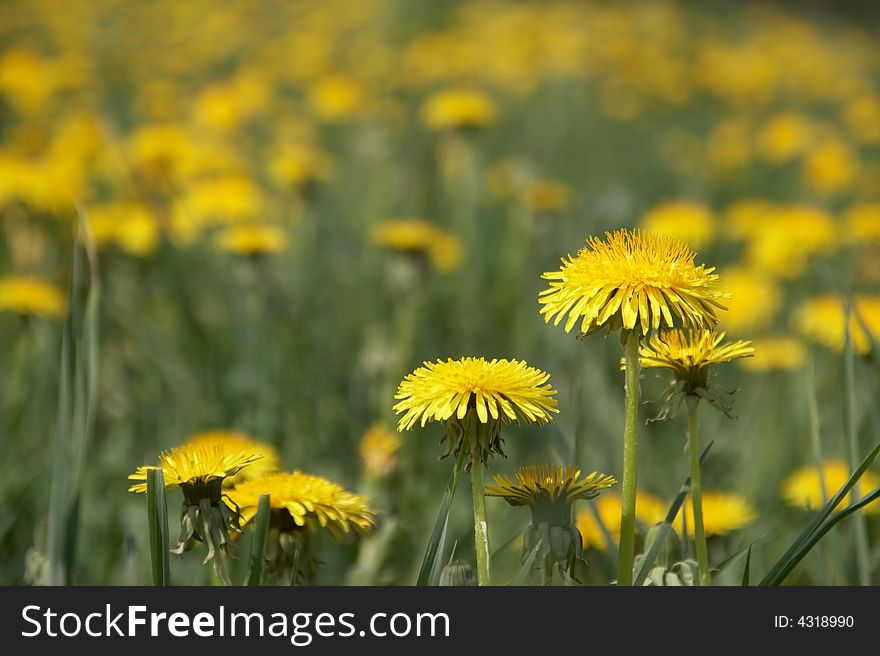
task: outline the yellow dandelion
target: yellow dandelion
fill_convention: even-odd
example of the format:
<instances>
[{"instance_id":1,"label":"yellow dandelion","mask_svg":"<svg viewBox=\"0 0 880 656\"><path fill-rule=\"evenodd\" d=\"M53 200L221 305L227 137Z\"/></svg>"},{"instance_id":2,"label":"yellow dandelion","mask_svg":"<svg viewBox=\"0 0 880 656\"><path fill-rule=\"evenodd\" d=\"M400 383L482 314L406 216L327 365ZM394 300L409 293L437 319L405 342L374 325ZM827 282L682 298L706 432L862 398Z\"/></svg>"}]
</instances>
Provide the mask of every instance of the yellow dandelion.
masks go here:
<instances>
[{"instance_id":1,"label":"yellow dandelion","mask_svg":"<svg viewBox=\"0 0 880 656\"><path fill-rule=\"evenodd\" d=\"M693 264L695 256L686 245L669 237L647 232L620 230L613 233L606 233L606 242L592 236L577 255L564 260L560 271L544 273L542 277L550 282L549 288L540 293L541 312L547 323L555 317L554 325L558 325L567 314L565 329L568 333L580 320L580 334L588 335L607 325L611 331L622 328L626 331L639 330L642 336L653 330L674 326L674 317L685 326L710 327L717 323L717 309L725 309L720 300L726 297L718 286L718 277L713 268Z\"/></svg>"},{"instance_id":2,"label":"yellow dandelion","mask_svg":"<svg viewBox=\"0 0 880 656\"><path fill-rule=\"evenodd\" d=\"M803 365L807 357L807 350L801 341L790 336L758 338L752 341L755 351L754 357L737 360L741 367L750 371L797 370Z\"/></svg>"},{"instance_id":3,"label":"yellow dandelion","mask_svg":"<svg viewBox=\"0 0 880 656\"><path fill-rule=\"evenodd\" d=\"M458 238L425 220L404 218L384 221L374 226L371 232L371 240L377 245L389 248L403 253L424 254L438 271L451 271L458 267L463 257L461 246Z\"/></svg>"},{"instance_id":4,"label":"yellow dandelion","mask_svg":"<svg viewBox=\"0 0 880 656\"><path fill-rule=\"evenodd\" d=\"M880 96L873 94L863 94L848 102L844 108L844 118L850 131L857 140L863 143L870 144L880 143Z\"/></svg>"},{"instance_id":5,"label":"yellow dandelion","mask_svg":"<svg viewBox=\"0 0 880 656\"><path fill-rule=\"evenodd\" d=\"M586 507L577 514L576 524L582 538L584 547L591 547L601 550L607 549L606 531L615 541L619 540L621 521L621 499L619 495L613 492L603 494L594 502L597 513L602 523L602 527L597 523L595 515ZM658 497L640 490L637 494L636 513L637 520L648 528L665 519L669 507Z\"/></svg>"},{"instance_id":6,"label":"yellow dandelion","mask_svg":"<svg viewBox=\"0 0 880 656\"><path fill-rule=\"evenodd\" d=\"M273 512L273 525L283 532L312 527L314 523L327 530L336 541L353 532L363 535L373 527L375 514L369 507L367 498L348 491L343 487L324 478L299 471L270 474L262 478L239 483L229 494L232 500L238 507L243 523L249 523L257 513L260 495L270 494L270 506Z\"/></svg>"},{"instance_id":7,"label":"yellow dandelion","mask_svg":"<svg viewBox=\"0 0 880 656\"><path fill-rule=\"evenodd\" d=\"M851 471L845 460L831 459L823 462L821 481L818 469L814 464L797 469L785 479L782 488L782 496L786 503L808 510L818 510L844 485L851 475ZM880 487L880 476L869 470L863 473L858 483L861 493L865 494ZM864 512L871 514L880 514L880 499L864 507ZM852 503L852 493L849 493L835 511L843 510Z\"/></svg>"},{"instance_id":8,"label":"yellow dandelion","mask_svg":"<svg viewBox=\"0 0 880 656\"><path fill-rule=\"evenodd\" d=\"M678 330L671 330L651 337L639 350L640 363L643 368L666 368L673 371L677 380L685 385L685 394L695 394L699 390L708 388L707 374L710 368L719 364L742 358L751 357L755 351L751 341L739 341L723 343L726 334L713 331L686 332Z\"/></svg>"},{"instance_id":9,"label":"yellow dandelion","mask_svg":"<svg viewBox=\"0 0 880 656\"><path fill-rule=\"evenodd\" d=\"M61 317L66 313L67 305L66 296L56 287L52 284L34 277L24 276L0 278L0 311L9 311L21 314L29 314L50 317Z\"/></svg>"},{"instance_id":10,"label":"yellow dandelion","mask_svg":"<svg viewBox=\"0 0 880 656\"><path fill-rule=\"evenodd\" d=\"M753 504L739 494L719 491L707 490L702 492L702 511L705 536L721 536L743 528L754 522L757 517L757 512ZM694 513L692 500L689 496L686 503L688 537L693 535L694 519ZM681 511L673 525L681 528Z\"/></svg>"},{"instance_id":11,"label":"yellow dandelion","mask_svg":"<svg viewBox=\"0 0 880 656\"><path fill-rule=\"evenodd\" d=\"M814 257L830 253L837 247L838 237L838 229L832 217L824 210L810 206L795 205L776 208L749 236L746 252L746 261L752 268L787 279L797 277L803 272Z\"/></svg>"},{"instance_id":12,"label":"yellow dandelion","mask_svg":"<svg viewBox=\"0 0 880 656\"><path fill-rule=\"evenodd\" d=\"M846 302L844 298L831 295L821 295L805 301L795 312L792 319L792 325L803 335L827 347L840 352L844 350L846 329ZM853 300L853 311L849 319L849 330L854 350L860 353L868 353L871 348L871 341L880 339L880 296L856 296Z\"/></svg>"},{"instance_id":13,"label":"yellow dandelion","mask_svg":"<svg viewBox=\"0 0 880 656\"><path fill-rule=\"evenodd\" d=\"M708 207L701 203L689 200L675 200L662 203L651 209L641 220L641 226L647 231L665 235L687 244L690 248L699 249L711 243L715 233L715 217Z\"/></svg>"},{"instance_id":14,"label":"yellow dandelion","mask_svg":"<svg viewBox=\"0 0 880 656\"><path fill-rule=\"evenodd\" d=\"M779 284L752 269L738 268L725 271L721 277L723 290L730 295L727 305L727 312L722 323L726 329L735 334L752 333L763 329L772 323L783 302L783 294Z\"/></svg>"},{"instance_id":15,"label":"yellow dandelion","mask_svg":"<svg viewBox=\"0 0 880 656\"><path fill-rule=\"evenodd\" d=\"M733 203L726 208L724 215L724 231L729 238L739 241L747 239L758 231L767 219L774 212L775 206L771 203L761 199L743 199Z\"/></svg>"},{"instance_id":16,"label":"yellow dandelion","mask_svg":"<svg viewBox=\"0 0 880 656\"><path fill-rule=\"evenodd\" d=\"M764 159L775 164L780 164L790 161L805 152L809 147L815 136L815 127L809 119L799 113L785 112L770 117L762 126L757 137L757 149Z\"/></svg>"},{"instance_id":17,"label":"yellow dandelion","mask_svg":"<svg viewBox=\"0 0 880 656\"><path fill-rule=\"evenodd\" d=\"M364 110L365 94L363 87L355 80L350 77L339 74L324 76L313 84L309 91L309 103L319 117L324 120L332 122L339 122L348 120L356 116Z\"/></svg>"},{"instance_id":18,"label":"yellow dandelion","mask_svg":"<svg viewBox=\"0 0 880 656\"><path fill-rule=\"evenodd\" d=\"M725 173L739 169L747 165L752 157L752 126L747 118L733 117L721 121L714 125L707 138L706 157L712 168L720 172Z\"/></svg>"},{"instance_id":19,"label":"yellow dandelion","mask_svg":"<svg viewBox=\"0 0 880 656\"><path fill-rule=\"evenodd\" d=\"M161 232L159 219L150 208L138 203L120 201L95 206L89 209L87 216L90 235L97 248L116 246L128 254L141 257L146 256L154 252L158 244Z\"/></svg>"},{"instance_id":20,"label":"yellow dandelion","mask_svg":"<svg viewBox=\"0 0 880 656\"><path fill-rule=\"evenodd\" d=\"M246 467L262 458L262 455L249 452L231 452L218 445L210 446L191 444L160 453L160 466L163 470L166 489L183 489L185 494L201 494L204 488L214 482L222 482L225 478L234 476ZM129 488L129 492L144 493L148 490L146 484L148 466L142 466L129 476L129 480L138 481ZM219 486L217 490L219 499Z\"/></svg>"},{"instance_id":21,"label":"yellow dandelion","mask_svg":"<svg viewBox=\"0 0 880 656\"><path fill-rule=\"evenodd\" d=\"M856 152L844 141L835 137L828 137L816 145L807 155L804 162L804 180L810 188L823 193L831 194L840 192L850 187L856 178L859 171L859 162Z\"/></svg>"},{"instance_id":22,"label":"yellow dandelion","mask_svg":"<svg viewBox=\"0 0 880 656\"><path fill-rule=\"evenodd\" d=\"M550 180L536 180L526 185L522 195L522 203L533 212L552 214L562 213L569 208L571 201L571 191L569 187L562 183Z\"/></svg>"},{"instance_id":23,"label":"yellow dandelion","mask_svg":"<svg viewBox=\"0 0 880 656\"><path fill-rule=\"evenodd\" d=\"M377 478L391 474L397 467L398 461L397 454L403 442L400 437L379 424L375 424L368 429L361 440L358 451L364 463L365 471L370 478Z\"/></svg>"},{"instance_id":24,"label":"yellow dandelion","mask_svg":"<svg viewBox=\"0 0 880 656\"><path fill-rule=\"evenodd\" d=\"M515 471L516 483L505 475L495 475L495 485L486 486L486 496L503 497L511 506L536 505L548 502L553 503L559 501L569 505L577 500L594 498L603 490L609 488L617 482L613 477L595 471L580 479L581 470L573 465L566 466L543 465L519 467Z\"/></svg>"},{"instance_id":25,"label":"yellow dandelion","mask_svg":"<svg viewBox=\"0 0 880 656\"><path fill-rule=\"evenodd\" d=\"M279 470L281 461L278 451L275 447L242 432L231 430L211 430L197 433L189 437L183 445L196 448L202 447L211 449L220 448L224 453L232 455L240 453L248 453L260 455L260 459L252 463L235 475L227 476L224 480L224 485L233 485L241 481L257 478Z\"/></svg>"},{"instance_id":26,"label":"yellow dandelion","mask_svg":"<svg viewBox=\"0 0 880 656\"><path fill-rule=\"evenodd\" d=\"M479 90L466 88L457 88L437 92L428 99L423 108L423 118L428 127L437 130L456 128L479 128L488 126L496 121L497 111L495 104L487 94Z\"/></svg>"},{"instance_id":27,"label":"yellow dandelion","mask_svg":"<svg viewBox=\"0 0 880 656\"><path fill-rule=\"evenodd\" d=\"M880 202L866 202L853 205L847 210L842 231L844 236L844 240L860 247L866 244L880 244Z\"/></svg>"},{"instance_id":28,"label":"yellow dandelion","mask_svg":"<svg viewBox=\"0 0 880 656\"><path fill-rule=\"evenodd\" d=\"M270 158L269 173L277 185L282 188L300 188L322 182L331 177L332 167L329 158L324 152L304 144L296 144L282 148Z\"/></svg>"},{"instance_id":29,"label":"yellow dandelion","mask_svg":"<svg viewBox=\"0 0 880 656\"><path fill-rule=\"evenodd\" d=\"M261 224L243 224L226 227L216 235L216 242L218 247L223 250L240 255L250 255L273 254L284 252L288 244L288 235L284 230L276 226Z\"/></svg>"}]
</instances>

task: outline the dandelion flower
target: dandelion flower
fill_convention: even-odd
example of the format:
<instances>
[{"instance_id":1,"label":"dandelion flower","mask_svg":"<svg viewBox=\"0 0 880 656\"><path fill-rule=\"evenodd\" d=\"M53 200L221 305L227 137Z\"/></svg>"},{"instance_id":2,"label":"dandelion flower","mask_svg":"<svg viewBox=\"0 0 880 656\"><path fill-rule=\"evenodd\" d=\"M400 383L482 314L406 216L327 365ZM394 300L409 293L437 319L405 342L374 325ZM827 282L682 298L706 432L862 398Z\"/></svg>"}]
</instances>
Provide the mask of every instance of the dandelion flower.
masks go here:
<instances>
[{"instance_id":1,"label":"dandelion flower","mask_svg":"<svg viewBox=\"0 0 880 656\"><path fill-rule=\"evenodd\" d=\"M594 498L603 490L611 487L616 481L614 477L594 472L580 479L581 470L572 465L566 467L560 466L522 466L515 470L516 483L503 474L494 476L496 485L486 487L486 495L504 498L512 506L535 506L545 503L555 503L559 501L565 504L571 504L576 500Z\"/></svg>"},{"instance_id":2,"label":"dandelion flower","mask_svg":"<svg viewBox=\"0 0 880 656\"><path fill-rule=\"evenodd\" d=\"M309 103L321 119L331 122L342 122L351 119L364 109L365 93L361 85L355 80L347 76L336 74L321 78L313 85L309 92Z\"/></svg>"},{"instance_id":3,"label":"dandelion flower","mask_svg":"<svg viewBox=\"0 0 880 656\"><path fill-rule=\"evenodd\" d=\"M846 301L841 297L830 295L823 295L807 300L795 311L792 320L792 325L803 335L831 349L842 352L845 344L846 324ZM872 340L880 339L880 296L856 296L853 300L853 311L849 319L849 330L854 350L862 354L870 352Z\"/></svg>"},{"instance_id":4,"label":"dandelion flower","mask_svg":"<svg viewBox=\"0 0 880 656\"><path fill-rule=\"evenodd\" d=\"M758 152L768 161L774 164L781 164L790 161L805 152L812 142L815 135L815 128L810 120L799 114L787 112L774 115L765 122L758 135Z\"/></svg>"},{"instance_id":5,"label":"dandelion flower","mask_svg":"<svg viewBox=\"0 0 880 656\"><path fill-rule=\"evenodd\" d=\"M489 452L502 453L498 424L523 420L540 424L551 421L551 412L556 412L555 391L548 382L549 374L516 360L464 357L457 360L427 362L403 379L395 396L398 402L394 407L395 412L403 415L398 424L398 431L408 430L418 422L423 428L428 421L447 422L448 451L443 455L457 454L463 445L462 422L471 414L486 431L477 444L470 444L471 456L485 462Z\"/></svg>"},{"instance_id":6,"label":"dandelion flower","mask_svg":"<svg viewBox=\"0 0 880 656\"><path fill-rule=\"evenodd\" d=\"M260 455L260 459L253 462L247 467L241 470L236 474L228 476L224 480L224 486L230 486L242 481L261 477L265 475L279 470L281 461L278 451L274 446L267 444L239 431L227 430L211 430L197 433L188 438L184 445L191 447L220 448L224 454L234 455L240 453L250 453Z\"/></svg>"},{"instance_id":7,"label":"dandelion flower","mask_svg":"<svg viewBox=\"0 0 880 656\"><path fill-rule=\"evenodd\" d=\"M21 314L29 314L50 317L60 317L65 314L67 306L66 297L61 291L52 284L34 277L20 276L0 278L0 311L9 311Z\"/></svg>"},{"instance_id":8,"label":"dandelion flower","mask_svg":"<svg viewBox=\"0 0 880 656\"><path fill-rule=\"evenodd\" d=\"M294 531L305 528L314 529L315 524L327 530L336 541L353 532L363 535L374 526L374 512L369 508L367 498L348 491L341 486L322 477L295 471L291 473L280 472L240 483L228 494L238 507L243 523L249 522L256 516L260 495L270 494L270 506L273 512L273 525L281 531Z\"/></svg>"},{"instance_id":9,"label":"dandelion flower","mask_svg":"<svg viewBox=\"0 0 880 656\"><path fill-rule=\"evenodd\" d=\"M688 200L676 200L662 203L651 209L641 220L641 226L647 231L665 235L682 242L694 249L702 248L711 242L715 233L715 218L710 209L701 203Z\"/></svg>"},{"instance_id":10,"label":"dandelion flower","mask_svg":"<svg viewBox=\"0 0 880 656\"><path fill-rule=\"evenodd\" d=\"M734 202L727 207L724 213L724 230L726 235L733 240L741 241L747 239L761 229L768 217L772 215L776 208L772 203L761 199L745 199Z\"/></svg>"},{"instance_id":11,"label":"dandelion flower","mask_svg":"<svg viewBox=\"0 0 880 656\"><path fill-rule=\"evenodd\" d=\"M739 494L710 490L702 491L702 507L704 528L706 536L721 536L740 529L754 522L757 517L757 512L754 506L749 501ZM695 523L693 501L689 496L686 504L688 536L693 535L693 528ZM681 527L681 511L674 524Z\"/></svg>"},{"instance_id":12,"label":"dandelion flower","mask_svg":"<svg viewBox=\"0 0 880 656\"><path fill-rule=\"evenodd\" d=\"M372 228L371 237L373 243L404 253L425 255L434 267L440 271L451 271L458 267L462 259L462 250L459 240L453 235L427 221L420 219L395 219L382 222Z\"/></svg>"},{"instance_id":13,"label":"dandelion flower","mask_svg":"<svg viewBox=\"0 0 880 656\"><path fill-rule=\"evenodd\" d=\"M822 480L816 465L810 465L797 469L785 479L782 488L782 496L786 503L808 510L818 510L844 485L851 475L851 470L844 460L832 459L824 462L822 466ZM880 476L869 470L864 472L858 483L860 490L864 493L880 487ZM871 514L880 514L880 499L864 507L865 512ZM852 494L848 494L836 510L840 511L852 503Z\"/></svg>"},{"instance_id":14,"label":"dandelion flower","mask_svg":"<svg viewBox=\"0 0 880 656\"><path fill-rule=\"evenodd\" d=\"M522 202L530 211L547 214L556 214L564 212L569 207L571 200L571 191L567 185L550 180L537 180L528 184L522 192Z\"/></svg>"},{"instance_id":15,"label":"dandelion flower","mask_svg":"<svg viewBox=\"0 0 880 656\"><path fill-rule=\"evenodd\" d=\"M752 341L755 351L754 357L737 360L741 367L750 371L795 370L799 369L807 359L807 351L802 342L796 338L789 336L759 338Z\"/></svg>"},{"instance_id":16,"label":"dandelion flower","mask_svg":"<svg viewBox=\"0 0 880 656\"><path fill-rule=\"evenodd\" d=\"M475 89L463 88L456 88L441 91L431 96L426 102L423 108L423 118L428 127L435 130L462 128L479 128L488 126L495 122L497 114L496 106L489 96L483 92Z\"/></svg>"},{"instance_id":17,"label":"dandelion flower","mask_svg":"<svg viewBox=\"0 0 880 656\"><path fill-rule=\"evenodd\" d=\"M783 298L782 290L776 282L752 269L739 268L725 271L722 277L722 289L730 295L727 305L728 309L723 321L724 328L735 334L752 333L763 329L771 324L782 304Z\"/></svg>"},{"instance_id":18,"label":"dandelion flower","mask_svg":"<svg viewBox=\"0 0 880 656\"><path fill-rule=\"evenodd\" d=\"M506 476L498 475L494 477L495 485L488 486L485 491L486 496L503 497L511 506L530 506L533 521L524 533L523 552L524 561L541 544L541 558L532 557L532 568L551 578L556 573L563 577L576 578L576 565L582 561L582 540L572 519L572 505L579 499L591 499L617 482L613 477L594 472L581 479L580 469L574 466L522 466L515 470L516 483Z\"/></svg>"},{"instance_id":19,"label":"dandelion flower","mask_svg":"<svg viewBox=\"0 0 880 656\"><path fill-rule=\"evenodd\" d=\"M828 137L815 146L806 156L804 164L804 178L807 185L811 188L822 193L831 194L840 192L850 187L858 174L859 170L859 162L855 151L844 141L835 137Z\"/></svg>"},{"instance_id":20,"label":"dandelion flower","mask_svg":"<svg viewBox=\"0 0 880 656\"><path fill-rule=\"evenodd\" d=\"M398 462L397 453L402 445L402 441L400 437L379 424L375 424L368 429L361 440L358 451L363 461L367 475L372 478L377 478L391 474L397 467Z\"/></svg>"},{"instance_id":21,"label":"dandelion flower","mask_svg":"<svg viewBox=\"0 0 880 656\"><path fill-rule=\"evenodd\" d=\"M124 252L137 257L144 257L154 252L158 244L161 231L159 219L150 208L138 203L120 201L96 206L89 209L87 216L90 236L97 247L117 246Z\"/></svg>"},{"instance_id":22,"label":"dandelion flower","mask_svg":"<svg viewBox=\"0 0 880 656\"><path fill-rule=\"evenodd\" d=\"M749 236L746 251L746 261L752 268L787 279L795 278L804 271L812 258L832 252L837 247L838 237L838 229L832 217L825 211L820 208L802 205L793 205L774 209Z\"/></svg>"},{"instance_id":23,"label":"dandelion flower","mask_svg":"<svg viewBox=\"0 0 880 656\"><path fill-rule=\"evenodd\" d=\"M844 239L848 242L858 246L869 244L880 244L880 202L868 202L857 204L849 208L846 213L843 227Z\"/></svg>"},{"instance_id":24,"label":"dandelion flower","mask_svg":"<svg viewBox=\"0 0 880 656\"><path fill-rule=\"evenodd\" d=\"M239 225L228 226L218 233L216 237L216 243L220 249L240 255L262 255L282 253L287 249L288 237L286 232L277 226L256 224L243 224Z\"/></svg>"},{"instance_id":25,"label":"dandelion flower","mask_svg":"<svg viewBox=\"0 0 880 656\"><path fill-rule=\"evenodd\" d=\"M706 328L717 324L717 309L725 309L720 300L726 296L718 287L718 277L713 268L694 265L695 256L686 245L669 237L647 232L621 230L606 234L606 241L591 236L585 247L574 257L569 256L559 271L544 273L542 277L550 282L549 288L540 293L539 300L546 323L553 319L556 326L567 316L565 331L570 332L580 321L580 334L588 335L607 325L610 330L638 331L642 335L664 327L671 328L678 322L688 326Z\"/></svg>"},{"instance_id":26,"label":"dandelion flower","mask_svg":"<svg viewBox=\"0 0 880 656\"><path fill-rule=\"evenodd\" d=\"M591 547L601 550L606 549L608 545L606 537L606 533L615 540L619 540L621 520L621 499L619 495L613 492L603 494L594 502L597 513L602 523L602 527L597 523L595 515L590 509L585 508L578 513L576 523L582 538L584 548ZM665 518L669 506L659 498L647 492L639 491L637 495L636 514L638 521L646 526L651 527Z\"/></svg>"}]
</instances>

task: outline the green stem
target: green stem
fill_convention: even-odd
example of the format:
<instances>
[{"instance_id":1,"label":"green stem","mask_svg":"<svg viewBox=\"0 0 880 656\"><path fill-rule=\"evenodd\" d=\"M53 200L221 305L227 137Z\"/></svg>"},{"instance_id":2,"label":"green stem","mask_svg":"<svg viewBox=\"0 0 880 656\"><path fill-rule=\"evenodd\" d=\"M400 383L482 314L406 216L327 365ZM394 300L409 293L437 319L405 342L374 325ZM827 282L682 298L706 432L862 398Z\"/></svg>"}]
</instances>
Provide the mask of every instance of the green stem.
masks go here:
<instances>
[{"instance_id":1,"label":"green stem","mask_svg":"<svg viewBox=\"0 0 880 656\"><path fill-rule=\"evenodd\" d=\"M621 529L619 549L618 586L632 586L635 544L635 525L637 472L639 381L639 336L637 331L632 331L627 338L625 352L626 369L625 374L625 419L622 500Z\"/></svg>"},{"instance_id":2,"label":"green stem","mask_svg":"<svg viewBox=\"0 0 880 656\"><path fill-rule=\"evenodd\" d=\"M477 458L472 462L470 474L472 485L474 520L474 530L478 586L484 586L491 585L490 572L490 557L487 518L484 489L483 463Z\"/></svg>"},{"instance_id":3,"label":"green stem","mask_svg":"<svg viewBox=\"0 0 880 656\"><path fill-rule=\"evenodd\" d=\"M690 470L691 484L690 489L694 514L694 538L698 565L699 585L704 586L711 586L708 552L703 520L701 481L699 456L697 411L699 403L699 397L688 397L688 449L690 457Z\"/></svg>"}]
</instances>

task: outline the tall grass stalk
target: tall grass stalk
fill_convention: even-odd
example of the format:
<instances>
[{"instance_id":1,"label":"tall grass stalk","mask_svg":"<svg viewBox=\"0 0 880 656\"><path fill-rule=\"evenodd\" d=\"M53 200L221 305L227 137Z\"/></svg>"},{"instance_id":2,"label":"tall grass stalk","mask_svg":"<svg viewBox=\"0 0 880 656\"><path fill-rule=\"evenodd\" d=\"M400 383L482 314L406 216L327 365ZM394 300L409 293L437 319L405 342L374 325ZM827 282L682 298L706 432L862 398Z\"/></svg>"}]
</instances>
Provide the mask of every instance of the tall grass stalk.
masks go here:
<instances>
[{"instance_id":1,"label":"tall grass stalk","mask_svg":"<svg viewBox=\"0 0 880 656\"><path fill-rule=\"evenodd\" d=\"M637 331L631 331L627 339L625 349L625 417L621 528L619 547L618 576L618 585L627 586L632 585L635 550L635 522L637 478L638 420L639 388L639 357L638 352L639 340Z\"/></svg>"},{"instance_id":2,"label":"tall grass stalk","mask_svg":"<svg viewBox=\"0 0 880 656\"><path fill-rule=\"evenodd\" d=\"M167 586L171 585L169 549L169 535L168 531L164 476L162 468L156 467L147 469L147 506L150 550L153 586Z\"/></svg>"}]
</instances>

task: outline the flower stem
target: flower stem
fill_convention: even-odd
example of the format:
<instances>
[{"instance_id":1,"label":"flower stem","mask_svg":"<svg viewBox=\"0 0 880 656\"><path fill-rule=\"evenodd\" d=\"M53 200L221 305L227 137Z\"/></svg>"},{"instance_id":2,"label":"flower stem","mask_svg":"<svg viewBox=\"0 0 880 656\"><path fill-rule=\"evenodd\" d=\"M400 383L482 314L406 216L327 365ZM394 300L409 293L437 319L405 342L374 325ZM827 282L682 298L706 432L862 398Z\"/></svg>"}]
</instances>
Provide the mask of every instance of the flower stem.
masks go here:
<instances>
[{"instance_id":1,"label":"flower stem","mask_svg":"<svg viewBox=\"0 0 880 656\"><path fill-rule=\"evenodd\" d=\"M637 477L638 417L639 391L639 358L638 354L639 336L637 331L632 331L627 338L625 350L625 419L621 526L619 549L618 586L632 586L635 542L635 521Z\"/></svg>"},{"instance_id":2,"label":"flower stem","mask_svg":"<svg viewBox=\"0 0 880 656\"><path fill-rule=\"evenodd\" d=\"M688 397L688 449L690 457L690 472L691 484L690 489L694 514L694 538L698 565L699 585L704 586L711 586L707 545L703 520L701 482L699 455L697 410L699 402L699 397Z\"/></svg>"},{"instance_id":3,"label":"flower stem","mask_svg":"<svg viewBox=\"0 0 880 656\"><path fill-rule=\"evenodd\" d=\"M483 586L491 585L490 574L490 559L487 516L486 511L484 488L483 463L477 458L472 462L470 474L472 485L474 520L474 528L476 559L477 568L476 569L478 585Z\"/></svg>"}]
</instances>

